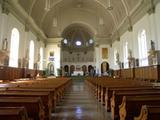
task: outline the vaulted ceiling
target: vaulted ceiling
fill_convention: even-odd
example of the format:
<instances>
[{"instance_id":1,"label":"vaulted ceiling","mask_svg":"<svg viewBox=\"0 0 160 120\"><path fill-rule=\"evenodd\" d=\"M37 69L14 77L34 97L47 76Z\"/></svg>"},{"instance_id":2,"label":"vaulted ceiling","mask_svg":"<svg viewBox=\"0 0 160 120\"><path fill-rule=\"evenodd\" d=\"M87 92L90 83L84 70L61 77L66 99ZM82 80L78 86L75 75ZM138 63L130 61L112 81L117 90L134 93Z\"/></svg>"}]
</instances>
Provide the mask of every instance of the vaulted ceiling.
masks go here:
<instances>
[{"instance_id":1,"label":"vaulted ceiling","mask_svg":"<svg viewBox=\"0 0 160 120\"><path fill-rule=\"evenodd\" d=\"M81 26L82 27L91 34L94 39L95 37L97 41L102 41L102 43L112 43L114 35L118 37L121 32L122 34L122 30L130 28L134 23L137 20L133 20L135 16L137 10L142 11L143 7L141 6L147 6L146 10L148 10L152 4L153 0L50 0L50 9L48 10L45 9L46 3L47 0L18 0L18 3L25 11L34 21L36 24L43 32L47 38L62 37L62 35L66 29L70 26L72 26L71 29L74 28Z\"/></svg>"}]
</instances>

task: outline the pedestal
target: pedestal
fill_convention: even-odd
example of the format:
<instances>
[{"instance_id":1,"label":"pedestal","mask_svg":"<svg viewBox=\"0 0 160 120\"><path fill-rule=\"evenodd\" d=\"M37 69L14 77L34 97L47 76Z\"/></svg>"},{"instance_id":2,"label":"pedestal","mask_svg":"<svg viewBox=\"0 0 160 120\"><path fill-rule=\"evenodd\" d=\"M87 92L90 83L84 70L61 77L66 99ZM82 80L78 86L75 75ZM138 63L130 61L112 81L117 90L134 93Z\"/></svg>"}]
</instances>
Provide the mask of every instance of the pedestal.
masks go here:
<instances>
[{"instance_id":1,"label":"pedestal","mask_svg":"<svg viewBox=\"0 0 160 120\"><path fill-rule=\"evenodd\" d=\"M160 65L160 50L150 50L149 52L148 61L149 65Z\"/></svg>"}]
</instances>

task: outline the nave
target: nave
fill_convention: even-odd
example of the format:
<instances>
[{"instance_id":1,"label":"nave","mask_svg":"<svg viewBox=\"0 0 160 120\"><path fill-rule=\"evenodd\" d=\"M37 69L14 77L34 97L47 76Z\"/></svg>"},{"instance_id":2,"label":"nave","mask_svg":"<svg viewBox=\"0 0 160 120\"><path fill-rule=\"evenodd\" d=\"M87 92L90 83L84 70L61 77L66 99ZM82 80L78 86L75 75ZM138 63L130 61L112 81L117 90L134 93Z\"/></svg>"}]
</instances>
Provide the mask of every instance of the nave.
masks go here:
<instances>
[{"instance_id":1,"label":"nave","mask_svg":"<svg viewBox=\"0 0 160 120\"><path fill-rule=\"evenodd\" d=\"M111 118L110 113L107 113L107 112L104 108L95 98L95 96L91 95L91 94L87 86L85 85L84 80L73 80L72 83L71 88L66 91L62 100L61 103L58 104L56 108L56 112L53 114L52 115L52 120L111 120Z\"/></svg>"}]
</instances>

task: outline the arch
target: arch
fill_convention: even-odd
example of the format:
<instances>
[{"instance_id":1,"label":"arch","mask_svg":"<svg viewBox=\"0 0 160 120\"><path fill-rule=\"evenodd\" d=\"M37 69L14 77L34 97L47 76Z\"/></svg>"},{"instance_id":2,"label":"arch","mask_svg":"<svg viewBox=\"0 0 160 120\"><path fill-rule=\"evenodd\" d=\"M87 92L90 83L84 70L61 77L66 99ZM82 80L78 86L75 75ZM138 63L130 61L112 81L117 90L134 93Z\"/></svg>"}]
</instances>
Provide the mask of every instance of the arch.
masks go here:
<instances>
[{"instance_id":1,"label":"arch","mask_svg":"<svg viewBox=\"0 0 160 120\"><path fill-rule=\"evenodd\" d=\"M11 40L10 51L9 62L9 66L14 67L18 67L18 59L19 45L19 37L20 39L19 30L17 28L13 28L11 32Z\"/></svg>"},{"instance_id":2,"label":"arch","mask_svg":"<svg viewBox=\"0 0 160 120\"><path fill-rule=\"evenodd\" d=\"M88 66L84 65L82 67L83 74L85 75L87 71L87 67Z\"/></svg>"},{"instance_id":3,"label":"arch","mask_svg":"<svg viewBox=\"0 0 160 120\"><path fill-rule=\"evenodd\" d=\"M87 72L87 66L85 65L82 66L82 71L85 72Z\"/></svg>"},{"instance_id":4,"label":"arch","mask_svg":"<svg viewBox=\"0 0 160 120\"><path fill-rule=\"evenodd\" d=\"M54 64L55 63L52 62L48 63L47 67L48 65L48 71L49 75L54 75Z\"/></svg>"},{"instance_id":5,"label":"arch","mask_svg":"<svg viewBox=\"0 0 160 120\"><path fill-rule=\"evenodd\" d=\"M70 68L70 74L72 74L75 70L75 66L73 65L71 65Z\"/></svg>"},{"instance_id":6,"label":"arch","mask_svg":"<svg viewBox=\"0 0 160 120\"><path fill-rule=\"evenodd\" d=\"M106 73L109 69L109 63L105 61L101 63L101 72L102 74Z\"/></svg>"},{"instance_id":7,"label":"arch","mask_svg":"<svg viewBox=\"0 0 160 120\"><path fill-rule=\"evenodd\" d=\"M93 70L93 66L91 64L90 66L89 64L88 69L89 74L91 71L92 68Z\"/></svg>"},{"instance_id":8,"label":"arch","mask_svg":"<svg viewBox=\"0 0 160 120\"><path fill-rule=\"evenodd\" d=\"M69 72L69 67L70 66L66 65L64 67L64 72L68 72L67 73Z\"/></svg>"},{"instance_id":9,"label":"arch","mask_svg":"<svg viewBox=\"0 0 160 120\"><path fill-rule=\"evenodd\" d=\"M86 29L86 33L87 31L90 35L91 36L93 37L97 32L92 26L84 22L80 21L76 21L71 24L65 27L62 31L62 32L61 36L64 37L66 32L68 31L68 29L78 26L80 26L85 29Z\"/></svg>"},{"instance_id":10,"label":"arch","mask_svg":"<svg viewBox=\"0 0 160 120\"><path fill-rule=\"evenodd\" d=\"M148 65L148 55L147 50L148 52L147 47L147 39L146 30L145 29L141 29L143 30L139 31L138 36L138 42L139 56L139 60L140 66L144 66Z\"/></svg>"}]
</instances>

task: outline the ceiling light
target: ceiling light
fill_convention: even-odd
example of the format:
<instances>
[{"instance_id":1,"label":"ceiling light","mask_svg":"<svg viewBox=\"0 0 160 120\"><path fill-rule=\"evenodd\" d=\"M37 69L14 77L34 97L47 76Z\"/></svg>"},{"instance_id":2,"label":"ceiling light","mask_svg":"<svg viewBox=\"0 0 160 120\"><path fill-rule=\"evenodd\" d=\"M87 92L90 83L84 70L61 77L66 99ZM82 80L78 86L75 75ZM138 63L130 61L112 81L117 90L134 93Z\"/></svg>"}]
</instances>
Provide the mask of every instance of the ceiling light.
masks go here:
<instances>
[{"instance_id":1,"label":"ceiling light","mask_svg":"<svg viewBox=\"0 0 160 120\"><path fill-rule=\"evenodd\" d=\"M91 44L93 44L93 39L90 39L89 42Z\"/></svg>"},{"instance_id":2,"label":"ceiling light","mask_svg":"<svg viewBox=\"0 0 160 120\"><path fill-rule=\"evenodd\" d=\"M81 46L82 42L81 44L81 41L76 41L76 45L79 46Z\"/></svg>"},{"instance_id":3,"label":"ceiling light","mask_svg":"<svg viewBox=\"0 0 160 120\"><path fill-rule=\"evenodd\" d=\"M63 43L64 41L64 44L66 44L68 43L67 39L64 39Z\"/></svg>"}]
</instances>

